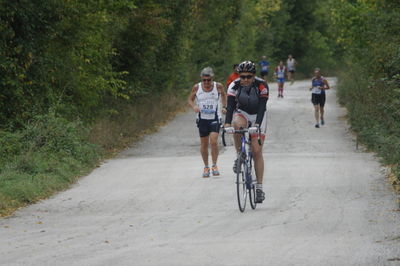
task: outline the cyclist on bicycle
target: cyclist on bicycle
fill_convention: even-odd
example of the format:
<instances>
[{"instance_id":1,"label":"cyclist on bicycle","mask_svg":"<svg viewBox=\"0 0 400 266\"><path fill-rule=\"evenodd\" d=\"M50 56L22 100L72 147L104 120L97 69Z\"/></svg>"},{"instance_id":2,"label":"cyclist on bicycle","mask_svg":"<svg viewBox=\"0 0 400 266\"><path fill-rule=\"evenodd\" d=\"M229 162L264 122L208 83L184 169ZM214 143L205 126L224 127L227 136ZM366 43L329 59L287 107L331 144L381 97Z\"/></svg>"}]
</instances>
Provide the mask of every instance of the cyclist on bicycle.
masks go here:
<instances>
[{"instance_id":1,"label":"cyclist on bicycle","mask_svg":"<svg viewBox=\"0 0 400 266\"><path fill-rule=\"evenodd\" d=\"M201 81L193 86L192 91L188 99L188 103L197 115L197 120L196 120L199 131L201 145L200 146L200 150L204 164L203 177L206 178L210 176L210 170L208 157L209 153L208 149L210 144L211 148L212 166L211 170L213 175L217 176L220 174L217 166L218 150L218 141L221 119L221 112L226 113L226 94L222 84L213 81L214 73L211 67L207 67L202 70L200 75ZM220 101L224 107L221 108Z\"/></svg>"},{"instance_id":2,"label":"cyclist on bicycle","mask_svg":"<svg viewBox=\"0 0 400 266\"><path fill-rule=\"evenodd\" d=\"M264 169L264 163L262 151L263 143L265 138L266 126L266 105L269 94L269 89L267 83L262 79L255 76L256 71L256 67L254 63L250 61L244 61L238 65L237 71L240 75L240 78L231 83L227 92L227 110L224 128L227 133L234 133L234 129L248 128L251 139L251 146L253 154L255 171L257 179L256 190L256 202L261 203L266 198L262 188ZM240 151L241 138L240 134L235 134L234 139L236 151ZM256 140L261 133L261 146ZM233 169L236 173L237 163L236 158Z\"/></svg>"}]
</instances>

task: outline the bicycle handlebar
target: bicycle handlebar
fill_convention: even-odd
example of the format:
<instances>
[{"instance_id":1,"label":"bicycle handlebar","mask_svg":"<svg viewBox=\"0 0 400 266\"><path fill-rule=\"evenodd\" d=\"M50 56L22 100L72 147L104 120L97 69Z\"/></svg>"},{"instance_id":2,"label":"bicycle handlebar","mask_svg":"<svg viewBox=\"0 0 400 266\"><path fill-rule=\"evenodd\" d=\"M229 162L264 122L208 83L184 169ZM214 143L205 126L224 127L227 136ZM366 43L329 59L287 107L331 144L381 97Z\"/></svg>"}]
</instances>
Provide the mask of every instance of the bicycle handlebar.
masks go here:
<instances>
[{"instance_id":1,"label":"bicycle handlebar","mask_svg":"<svg viewBox=\"0 0 400 266\"><path fill-rule=\"evenodd\" d=\"M236 130L235 128L234 133L240 134L244 134L249 131L248 130L247 128L244 129L240 129ZM222 138L223 146L226 146L225 135L226 132L224 127L222 127ZM262 145L261 140L261 129L259 128L257 136L258 144L261 146Z\"/></svg>"}]
</instances>

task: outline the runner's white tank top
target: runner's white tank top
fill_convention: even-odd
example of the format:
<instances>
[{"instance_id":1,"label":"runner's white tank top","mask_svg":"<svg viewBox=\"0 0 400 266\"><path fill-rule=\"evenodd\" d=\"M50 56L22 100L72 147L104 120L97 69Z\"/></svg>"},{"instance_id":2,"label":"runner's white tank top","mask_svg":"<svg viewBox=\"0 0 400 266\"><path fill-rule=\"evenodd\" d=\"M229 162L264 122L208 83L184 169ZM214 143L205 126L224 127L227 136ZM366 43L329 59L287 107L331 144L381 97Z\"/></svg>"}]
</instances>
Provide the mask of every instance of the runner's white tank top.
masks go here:
<instances>
[{"instance_id":1,"label":"runner's white tank top","mask_svg":"<svg viewBox=\"0 0 400 266\"><path fill-rule=\"evenodd\" d=\"M290 59L287 59L287 67L290 69L288 70L294 69L294 62L295 62L294 58Z\"/></svg>"},{"instance_id":2,"label":"runner's white tank top","mask_svg":"<svg viewBox=\"0 0 400 266\"><path fill-rule=\"evenodd\" d=\"M285 76L285 72L286 68L284 65L282 69L278 66L277 69L277 78L284 78Z\"/></svg>"},{"instance_id":3,"label":"runner's white tank top","mask_svg":"<svg viewBox=\"0 0 400 266\"><path fill-rule=\"evenodd\" d=\"M202 82L198 83L198 89L196 93L196 100L198 105L200 109L200 111L198 114L198 118L208 120L213 120L216 118L219 120L221 117L220 108L218 108L220 99L218 91L216 82L213 82L213 87L211 91L204 91L202 86Z\"/></svg>"}]
</instances>

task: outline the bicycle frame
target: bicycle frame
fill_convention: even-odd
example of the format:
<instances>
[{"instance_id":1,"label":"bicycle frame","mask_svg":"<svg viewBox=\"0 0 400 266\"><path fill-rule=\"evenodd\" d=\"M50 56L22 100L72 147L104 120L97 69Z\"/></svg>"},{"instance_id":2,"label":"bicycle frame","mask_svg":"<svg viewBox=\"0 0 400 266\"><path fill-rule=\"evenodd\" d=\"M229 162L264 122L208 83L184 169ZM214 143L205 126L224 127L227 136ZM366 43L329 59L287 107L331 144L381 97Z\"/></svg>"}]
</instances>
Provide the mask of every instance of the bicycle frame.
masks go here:
<instances>
[{"instance_id":1,"label":"bicycle frame","mask_svg":"<svg viewBox=\"0 0 400 266\"><path fill-rule=\"evenodd\" d=\"M240 151L238 154L236 172L236 182L239 211L244 212L247 200L247 196L249 196L250 206L251 204L252 209L256 209L255 192L255 186L256 180L253 180L253 175L252 170L253 166L252 163L253 157L252 150L251 137L247 129L241 129L233 131L237 134L241 134L241 142ZM225 131L223 130L222 138L224 146L226 146L225 137ZM261 146L261 138L259 132L258 137L258 142Z\"/></svg>"},{"instance_id":2,"label":"bicycle frame","mask_svg":"<svg viewBox=\"0 0 400 266\"><path fill-rule=\"evenodd\" d=\"M247 140L246 135L244 132L241 137L241 152L244 154L246 154L245 165L246 163L246 170L245 174L246 180L246 187L248 190L252 189L253 180L252 179L252 159L251 140L249 135ZM246 145L248 145L248 150L246 153Z\"/></svg>"}]
</instances>

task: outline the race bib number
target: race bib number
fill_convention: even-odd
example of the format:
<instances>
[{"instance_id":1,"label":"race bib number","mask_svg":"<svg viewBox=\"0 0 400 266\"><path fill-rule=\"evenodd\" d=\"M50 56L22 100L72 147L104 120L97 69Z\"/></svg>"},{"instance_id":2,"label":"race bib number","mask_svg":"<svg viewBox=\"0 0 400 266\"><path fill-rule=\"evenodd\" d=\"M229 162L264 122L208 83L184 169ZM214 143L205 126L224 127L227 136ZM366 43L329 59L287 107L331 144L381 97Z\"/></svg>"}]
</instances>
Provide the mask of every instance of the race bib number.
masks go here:
<instances>
[{"instance_id":1,"label":"race bib number","mask_svg":"<svg viewBox=\"0 0 400 266\"><path fill-rule=\"evenodd\" d=\"M261 67L262 71L268 71L268 66L263 66Z\"/></svg>"},{"instance_id":2,"label":"race bib number","mask_svg":"<svg viewBox=\"0 0 400 266\"><path fill-rule=\"evenodd\" d=\"M211 120L215 118L216 108L215 104L214 103L210 101L205 103L201 106L201 118L204 119Z\"/></svg>"},{"instance_id":3,"label":"race bib number","mask_svg":"<svg viewBox=\"0 0 400 266\"><path fill-rule=\"evenodd\" d=\"M321 94L321 89L317 86L312 88L312 93L317 94Z\"/></svg>"}]
</instances>

